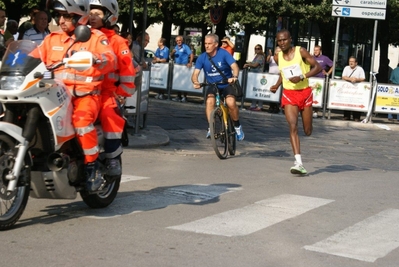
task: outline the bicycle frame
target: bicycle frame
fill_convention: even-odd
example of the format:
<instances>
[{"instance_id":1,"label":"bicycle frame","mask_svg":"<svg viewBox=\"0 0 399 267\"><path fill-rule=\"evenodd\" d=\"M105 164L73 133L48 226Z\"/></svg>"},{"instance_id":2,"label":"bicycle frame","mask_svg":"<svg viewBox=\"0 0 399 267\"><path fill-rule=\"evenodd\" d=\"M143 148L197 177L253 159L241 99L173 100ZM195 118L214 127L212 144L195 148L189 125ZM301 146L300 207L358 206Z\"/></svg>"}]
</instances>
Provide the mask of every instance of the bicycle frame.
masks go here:
<instances>
[{"instance_id":1,"label":"bicycle frame","mask_svg":"<svg viewBox=\"0 0 399 267\"><path fill-rule=\"evenodd\" d=\"M214 89L218 90L216 92L216 102L215 107L220 107L222 109L223 113L223 121L225 125L226 129L228 126L228 122L229 110L227 106L227 104L225 104L225 97L223 102L221 101L219 92L217 87Z\"/></svg>"}]
</instances>

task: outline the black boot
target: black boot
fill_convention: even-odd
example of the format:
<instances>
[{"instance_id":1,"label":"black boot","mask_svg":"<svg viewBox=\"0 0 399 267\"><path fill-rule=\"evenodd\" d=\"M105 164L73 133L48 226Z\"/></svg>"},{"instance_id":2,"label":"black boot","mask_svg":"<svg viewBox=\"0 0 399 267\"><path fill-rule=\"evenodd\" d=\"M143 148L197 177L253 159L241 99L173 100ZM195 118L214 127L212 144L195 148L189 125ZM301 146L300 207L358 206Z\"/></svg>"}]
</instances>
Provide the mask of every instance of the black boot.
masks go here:
<instances>
[{"instance_id":1,"label":"black boot","mask_svg":"<svg viewBox=\"0 0 399 267\"><path fill-rule=\"evenodd\" d=\"M99 164L96 160L96 162L92 162L85 165L86 184L86 189L91 192L99 190L104 181L104 180L99 169Z\"/></svg>"}]
</instances>

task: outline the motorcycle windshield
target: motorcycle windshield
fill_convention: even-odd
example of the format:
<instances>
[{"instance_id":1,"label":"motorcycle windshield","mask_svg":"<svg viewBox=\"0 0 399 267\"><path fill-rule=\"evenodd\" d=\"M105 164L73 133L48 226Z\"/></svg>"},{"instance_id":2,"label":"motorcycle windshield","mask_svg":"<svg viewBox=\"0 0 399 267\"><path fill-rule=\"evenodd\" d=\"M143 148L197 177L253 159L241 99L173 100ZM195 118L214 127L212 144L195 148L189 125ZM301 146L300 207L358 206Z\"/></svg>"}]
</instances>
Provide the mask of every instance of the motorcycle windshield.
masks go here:
<instances>
[{"instance_id":1,"label":"motorcycle windshield","mask_svg":"<svg viewBox=\"0 0 399 267\"><path fill-rule=\"evenodd\" d=\"M38 66L41 62L40 55L40 51L36 43L28 40L18 40L20 41L15 41L9 44L5 53L1 66L0 72L0 76L25 76Z\"/></svg>"}]
</instances>

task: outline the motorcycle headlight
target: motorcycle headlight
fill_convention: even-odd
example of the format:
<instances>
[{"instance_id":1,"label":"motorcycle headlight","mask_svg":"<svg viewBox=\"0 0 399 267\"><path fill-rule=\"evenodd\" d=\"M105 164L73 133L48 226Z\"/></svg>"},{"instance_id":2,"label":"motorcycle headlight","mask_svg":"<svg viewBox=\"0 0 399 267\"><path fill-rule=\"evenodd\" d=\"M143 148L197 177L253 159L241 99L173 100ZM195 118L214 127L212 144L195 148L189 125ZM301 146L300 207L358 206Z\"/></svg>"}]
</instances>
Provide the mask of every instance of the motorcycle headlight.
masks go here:
<instances>
[{"instance_id":1,"label":"motorcycle headlight","mask_svg":"<svg viewBox=\"0 0 399 267\"><path fill-rule=\"evenodd\" d=\"M18 90L23 83L25 78L25 76L2 76L0 80L0 89L3 90Z\"/></svg>"}]
</instances>

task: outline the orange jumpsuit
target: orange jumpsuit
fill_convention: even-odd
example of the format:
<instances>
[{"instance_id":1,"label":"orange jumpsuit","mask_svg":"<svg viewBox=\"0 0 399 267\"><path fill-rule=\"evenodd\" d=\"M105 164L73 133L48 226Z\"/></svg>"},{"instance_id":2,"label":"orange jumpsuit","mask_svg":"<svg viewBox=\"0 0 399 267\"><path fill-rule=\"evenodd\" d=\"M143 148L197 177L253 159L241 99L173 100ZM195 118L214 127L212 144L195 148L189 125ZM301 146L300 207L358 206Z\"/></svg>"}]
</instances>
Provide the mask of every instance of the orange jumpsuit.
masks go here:
<instances>
[{"instance_id":1,"label":"orange jumpsuit","mask_svg":"<svg viewBox=\"0 0 399 267\"><path fill-rule=\"evenodd\" d=\"M136 73L133 65L129 47L126 39L116 34L114 30L111 29L101 28L101 31L106 35L115 54L117 59L117 69L115 72L109 73L105 76L104 81L101 86L102 105L100 115L100 119L105 137L104 150L106 158L114 158L118 156L122 153L121 140L122 134L124 127L125 121L119 112L115 112L118 108L116 101L116 95L120 96L129 97L134 93L135 87L134 81Z\"/></svg>"},{"instance_id":2,"label":"orange jumpsuit","mask_svg":"<svg viewBox=\"0 0 399 267\"><path fill-rule=\"evenodd\" d=\"M70 56L73 52L80 51L90 51L96 59L101 60L101 63L93 65L90 69L83 71L78 71L70 68L60 69L55 73L56 78L62 79L67 88L69 89L72 95L73 112L72 117L72 122L76 132L77 139L83 150L85 158L85 163L93 162L97 159L99 152L98 141L94 123L98 116L101 105L100 87L103 80L103 76L107 73L115 70L116 59L108 40L104 34L97 30L91 29L92 33L90 38L87 42L74 44L67 52L67 50L75 39L74 35L70 36L66 33L62 31L56 31L47 36L39 47L41 54L42 60L47 66L60 61L64 58L66 53Z\"/></svg>"}]
</instances>

